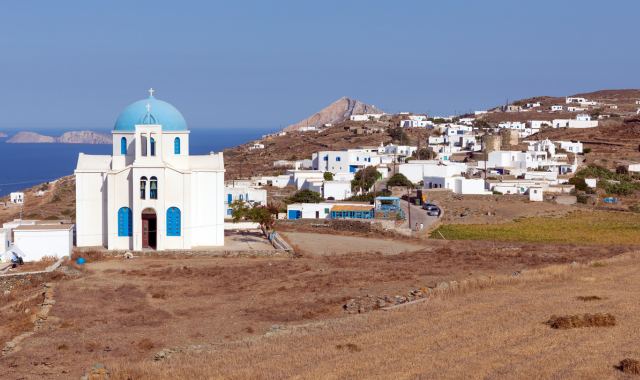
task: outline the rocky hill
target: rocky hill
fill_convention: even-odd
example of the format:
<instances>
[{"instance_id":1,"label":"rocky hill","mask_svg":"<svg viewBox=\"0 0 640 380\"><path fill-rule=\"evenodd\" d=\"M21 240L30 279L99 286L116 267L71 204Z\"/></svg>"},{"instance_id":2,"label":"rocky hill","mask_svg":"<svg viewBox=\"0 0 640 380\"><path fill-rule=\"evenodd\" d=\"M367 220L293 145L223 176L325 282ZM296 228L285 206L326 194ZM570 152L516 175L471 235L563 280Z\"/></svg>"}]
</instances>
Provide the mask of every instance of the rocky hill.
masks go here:
<instances>
[{"instance_id":1,"label":"rocky hill","mask_svg":"<svg viewBox=\"0 0 640 380\"><path fill-rule=\"evenodd\" d=\"M110 136L101 133L90 131L74 131L66 132L62 135L58 137L53 137L33 132L25 131L17 133L7 140L7 143L54 143L77 144L111 144L112 141Z\"/></svg>"},{"instance_id":2,"label":"rocky hill","mask_svg":"<svg viewBox=\"0 0 640 380\"><path fill-rule=\"evenodd\" d=\"M291 125L284 129L287 131L294 131L307 126L321 126L328 123L333 124L343 122L349 119L351 115L371 113L382 113L384 112L372 105L367 104L357 100L346 97L342 97L320 111L305 119L297 123Z\"/></svg>"}]
</instances>

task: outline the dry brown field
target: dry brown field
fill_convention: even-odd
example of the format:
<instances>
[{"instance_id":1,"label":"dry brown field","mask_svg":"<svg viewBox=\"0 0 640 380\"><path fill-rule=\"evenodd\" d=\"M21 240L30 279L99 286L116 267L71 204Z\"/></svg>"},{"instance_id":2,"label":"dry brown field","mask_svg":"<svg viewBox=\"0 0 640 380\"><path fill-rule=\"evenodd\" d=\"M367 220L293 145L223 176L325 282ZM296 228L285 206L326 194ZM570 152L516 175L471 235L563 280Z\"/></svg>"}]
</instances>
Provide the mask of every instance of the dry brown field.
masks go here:
<instances>
[{"instance_id":1,"label":"dry brown field","mask_svg":"<svg viewBox=\"0 0 640 380\"><path fill-rule=\"evenodd\" d=\"M49 280L55 287L55 303L41 329L21 342L14 351L0 358L0 365L6 378L78 378L96 363L103 363L115 378L271 378L294 377L310 378L399 377L434 377L458 377L468 369L470 378L488 374L510 376L498 367L511 365L496 357L506 354L521 358L513 363L514 369L525 364L521 356L531 352L541 363L552 357L540 351L546 343L540 336L557 337L566 333L550 332L544 323L553 314L573 314L590 311L613 312L619 324L607 331L617 331L635 320L619 306L630 307L634 285L625 286L628 299L622 300L622 294L586 287L617 280L618 269L628 275L636 261L622 267L606 260L631 249L623 246L585 247L570 245L437 241L407 242L403 244L423 244L413 251L390 253L359 253L330 255L322 251L308 251L298 258L228 258L205 256L148 256L127 260L119 258L90 259L78 276L60 275ZM435 287L442 282L472 283L478 279L489 282L446 297L432 297L421 305L407 306L391 313L377 310L362 315L347 314L342 307L347 300L368 295L385 296L405 295L413 289ZM0 327L0 346L30 327L28 322L37 310L40 285L35 279L4 296L0 319L14 321ZM554 265L587 264L594 261L605 263L565 273L534 276L535 270ZM334 238L331 234L307 234L320 248ZM573 298L593 295L607 298L587 304ZM173 353L166 359L156 362L153 357L160 351ZM553 353L571 359L571 353L562 353L563 345ZM485 341L492 332L500 335L497 341ZM36 297L32 303L20 304L27 295ZM530 276L529 280L520 284L517 278ZM527 341L534 345L530 351L524 350ZM479 359L493 351L494 358ZM589 309L603 303L610 306ZM508 282L493 281L505 277ZM505 342L505 352L499 348Z\"/></svg>"}]
</instances>

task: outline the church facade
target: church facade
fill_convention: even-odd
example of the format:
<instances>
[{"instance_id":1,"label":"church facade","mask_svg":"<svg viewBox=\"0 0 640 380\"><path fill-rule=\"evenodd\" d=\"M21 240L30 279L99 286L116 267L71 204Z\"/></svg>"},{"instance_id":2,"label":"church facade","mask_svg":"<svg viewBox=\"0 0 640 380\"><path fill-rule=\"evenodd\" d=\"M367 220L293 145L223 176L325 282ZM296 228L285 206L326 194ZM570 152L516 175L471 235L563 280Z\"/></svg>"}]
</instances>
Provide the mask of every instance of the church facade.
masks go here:
<instances>
[{"instance_id":1,"label":"church facade","mask_svg":"<svg viewBox=\"0 0 640 380\"><path fill-rule=\"evenodd\" d=\"M102 246L112 250L134 250L153 249L157 250L180 249L224 245L224 162L222 153L211 153L207 155L189 155L189 131L182 115L173 105L153 97L152 89L149 98L137 101L125 108L117 119L113 132L112 155L88 155L80 153L75 173L76 181L76 239L78 247Z\"/></svg>"}]
</instances>

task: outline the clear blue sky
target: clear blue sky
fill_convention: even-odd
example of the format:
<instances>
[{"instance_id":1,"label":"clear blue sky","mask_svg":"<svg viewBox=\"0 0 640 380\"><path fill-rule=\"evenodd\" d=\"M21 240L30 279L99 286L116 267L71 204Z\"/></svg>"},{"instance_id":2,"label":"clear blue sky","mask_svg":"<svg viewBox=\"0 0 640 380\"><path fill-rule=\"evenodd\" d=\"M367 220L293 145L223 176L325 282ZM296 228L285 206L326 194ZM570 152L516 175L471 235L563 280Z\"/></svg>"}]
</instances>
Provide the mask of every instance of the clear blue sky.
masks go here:
<instances>
[{"instance_id":1,"label":"clear blue sky","mask_svg":"<svg viewBox=\"0 0 640 380\"><path fill-rule=\"evenodd\" d=\"M111 128L121 108L146 95L146 88L155 87L157 97L172 103L182 111L191 127L275 127L292 123L312 113L343 95L356 98L391 112L408 111L444 114L480 109L512 99L536 95L561 95L606 88L640 88L640 55L637 22L640 12L640 3L636 1L424 1L297 0L285 1L176 1L116 0L104 1L70 0L2 1L0 9L0 128Z\"/></svg>"}]
</instances>

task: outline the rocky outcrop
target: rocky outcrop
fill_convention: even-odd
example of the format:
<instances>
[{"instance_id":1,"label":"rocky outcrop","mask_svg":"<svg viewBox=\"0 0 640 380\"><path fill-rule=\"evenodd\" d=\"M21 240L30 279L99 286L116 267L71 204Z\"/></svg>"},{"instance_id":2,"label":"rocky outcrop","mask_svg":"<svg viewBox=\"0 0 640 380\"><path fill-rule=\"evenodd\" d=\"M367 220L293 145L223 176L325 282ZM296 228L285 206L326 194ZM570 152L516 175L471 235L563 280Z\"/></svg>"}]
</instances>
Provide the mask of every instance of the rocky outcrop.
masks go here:
<instances>
[{"instance_id":1,"label":"rocky outcrop","mask_svg":"<svg viewBox=\"0 0 640 380\"><path fill-rule=\"evenodd\" d=\"M25 131L26 132L19 132L6 141L9 143L53 143L76 144L111 144L111 137L105 134L91 131L75 131L65 132L61 137L55 137L44 135L38 133Z\"/></svg>"},{"instance_id":2,"label":"rocky outcrop","mask_svg":"<svg viewBox=\"0 0 640 380\"><path fill-rule=\"evenodd\" d=\"M80 144L111 144L112 140L110 136L92 131L73 131L71 132L66 132L55 140L59 143Z\"/></svg>"},{"instance_id":3,"label":"rocky outcrop","mask_svg":"<svg viewBox=\"0 0 640 380\"><path fill-rule=\"evenodd\" d=\"M384 112L374 106L362 102L358 100L343 97L311 116L297 123L291 125L284 129L287 131L294 131L303 127L312 126L320 127L321 126L328 123L338 123L343 122L349 119L351 115L371 113L382 113Z\"/></svg>"}]
</instances>

